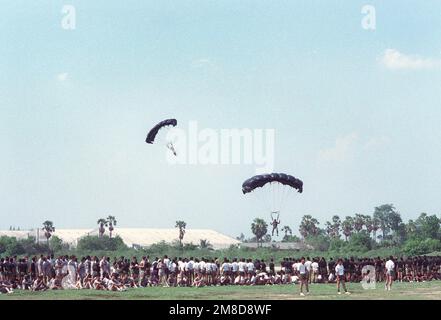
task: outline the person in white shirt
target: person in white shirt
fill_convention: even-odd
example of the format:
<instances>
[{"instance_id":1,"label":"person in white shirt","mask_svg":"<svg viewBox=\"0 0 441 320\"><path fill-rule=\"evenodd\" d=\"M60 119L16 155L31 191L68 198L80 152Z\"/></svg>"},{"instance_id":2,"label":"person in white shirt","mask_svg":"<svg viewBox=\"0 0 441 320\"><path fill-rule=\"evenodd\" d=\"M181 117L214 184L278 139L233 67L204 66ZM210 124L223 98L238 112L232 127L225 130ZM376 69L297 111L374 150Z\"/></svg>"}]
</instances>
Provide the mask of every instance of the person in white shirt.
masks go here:
<instances>
[{"instance_id":1,"label":"person in white shirt","mask_svg":"<svg viewBox=\"0 0 441 320\"><path fill-rule=\"evenodd\" d=\"M237 260L235 257L231 265L231 270L233 274L233 276L237 276L238 272L238 268L239 270Z\"/></svg>"},{"instance_id":2,"label":"person in white shirt","mask_svg":"<svg viewBox=\"0 0 441 320\"><path fill-rule=\"evenodd\" d=\"M334 273L329 273L328 280L329 283L333 282L335 278Z\"/></svg>"},{"instance_id":3,"label":"person in white shirt","mask_svg":"<svg viewBox=\"0 0 441 320\"><path fill-rule=\"evenodd\" d=\"M193 269L195 276L198 273L200 273L200 263L198 259L195 259L195 261L193 265Z\"/></svg>"},{"instance_id":4,"label":"person in white shirt","mask_svg":"<svg viewBox=\"0 0 441 320\"><path fill-rule=\"evenodd\" d=\"M388 261L387 261L385 265L386 273L386 279L385 290L386 290L390 291L394 280L395 274L395 264L391 255Z\"/></svg>"},{"instance_id":5,"label":"person in white shirt","mask_svg":"<svg viewBox=\"0 0 441 320\"><path fill-rule=\"evenodd\" d=\"M297 284L299 281L299 277L295 275L294 274L291 278L291 283L293 284Z\"/></svg>"},{"instance_id":6,"label":"person in white shirt","mask_svg":"<svg viewBox=\"0 0 441 320\"><path fill-rule=\"evenodd\" d=\"M311 268L312 262L309 257L307 257L304 264L305 264L308 275L307 274L309 282L310 284L312 281L312 275Z\"/></svg>"},{"instance_id":7,"label":"person in white shirt","mask_svg":"<svg viewBox=\"0 0 441 320\"><path fill-rule=\"evenodd\" d=\"M345 292L345 294L350 294L347 290L345 282L345 272L342 259L339 259L335 268L335 272L337 281L337 286L338 294L341 294L340 289L340 284L341 284Z\"/></svg>"},{"instance_id":8,"label":"person in white shirt","mask_svg":"<svg viewBox=\"0 0 441 320\"><path fill-rule=\"evenodd\" d=\"M212 269L212 273L217 274L217 272L219 268L218 263L217 264L215 260L212 260L212 264L211 269Z\"/></svg>"},{"instance_id":9,"label":"person in white shirt","mask_svg":"<svg viewBox=\"0 0 441 320\"><path fill-rule=\"evenodd\" d=\"M44 275L43 268L43 255L40 255L40 257L37 261L37 272L39 276L43 276Z\"/></svg>"},{"instance_id":10,"label":"person in white shirt","mask_svg":"<svg viewBox=\"0 0 441 320\"><path fill-rule=\"evenodd\" d=\"M221 264L221 269L222 275L229 276L231 268L230 264L227 258L224 258L224 261L222 265Z\"/></svg>"},{"instance_id":11,"label":"person in white shirt","mask_svg":"<svg viewBox=\"0 0 441 320\"><path fill-rule=\"evenodd\" d=\"M249 259L247 264L246 264L249 277L250 278L255 274L254 271L255 267L254 264L251 259Z\"/></svg>"},{"instance_id":12,"label":"person in white shirt","mask_svg":"<svg viewBox=\"0 0 441 320\"><path fill-rule=\"evenodd\" d=\"M312 282L315 283L316 283L318 278L319 272L319 265L317 261L317 259L313 259L313 261L311 265L312 273Z\"/></svg>"},{"instance_id":13,"label":"person in white shirt","mask_svg":"<svg viewBox=\"0 0 441 320\"><path fill-rule=\"evenodd\" d=\"M85 272L85 276L87 276L91 274L91 263L90 258L91 260L90 256L87 256L85 261L84 264Z\"/></svg>"},{"instance_id":14,"label":"person in white shirt","mask_svg":"<svg viewBox=\"0 0 441 320\"><path fill-rule=\"evenodd\" d=\"M205 262L205 278L206 284L210 284L211 282L212 265L211 261L207 259Z\"/></svg>"},{"instance_id":15,"label":"person in white shirt","mask_svg":"<svg viewBox=\"0 0 441 320\"><path fill-rule=\"evenodd\" d=\"M204 259L205 258L201 258L201 260L199 262L199 269L202 274L205 274L206 272L206 263Z\"/></svg>"},{"instance_id":16,"label":"person in white shirt","mask_svg":"<svg viewBox=\"0 0 441 320\"><path fill-rule=\"evenodd\" d=\"M180 271L184 272L185 273L187 267L187 263L186 259L183 259L183 260L180 265Z\"/></svg>"},{"instance_id":17,"label":"person in white shirt","mask_svg":"<svg viewBox=\"0 0 441 320\"><path fill-rule=\"evenodd\" d=\"M62 258L60 257L55 260L55 274L57 277L61 277L62 275L62 266L63 268L62 262Z\"/></svg>"},{"instance_id":18,"label":"person in white shirt","mask_svg":"<svg viewBox=\"0 0 441 320\"><path fill-rule=\"evenodd\" d=\"M247 271L247 269L245 259L241 259L238 264L238 269L239 273L241 276L245 276L245 275Z\"/></svg>"},{"instance_id":19,"label":"person in white shirt","mask_svg":"<svg viewBox=\"0 0 441 320\"><path fill-rule=\"evenodd\" d=\"M304 286L306 290L306 294L309 294L308 277L308 273L307 268L305 262L305 258L302 257L300 261L301 262L297 264L297 270L299 275L300 281L300 295L302 296L306 295L303 292L303 288Z\"/></svg>"},{"instance_id":20,"label":"person in white shirt","mask_svg":"<svg viewBox=\"0 0 441 320\"><path fill-rule=\"evenodd\" d=\"M163 262L165 266L167 276L168 276L169 270L169 268L171 261L166 254L165 256L164 254L163 261Z\"/></svg>"},{"instance_id":21,"label":"person in white shirt","mask_svg":"<svg viewBox=\"0 0 441 320\"><path fill-rule=\"evenodd\" d=\"M106 256L103 256L99 263L100 267L100 278L102 279L106 276L110 276L110 269L109 267L108 269L109 263L107 260Z\"/></svg>"},{"instance_id":22,"label":"person in white shirt","mask_svg":"<svg viewBox=\"0 0 441 320\"><path fill-rule=\"evenodd\" d=\"M176 262L173 259L170 263L169 268L170 274L175 274L177 266Z\"/></svg>"},{"instance_id":23,"label":"person in white shirt","mask_svg":"<svg viewBox=\"0 0 441 320\"><path fill-rule=\"evenodd\" d=\"M296 275L298 275L298 266L300 262L299 263L296 259L292 266L293 270L293 274Z\"/></svg>"},{"instance_id":24,"label":"person in white shirt","mask_svg":"<svg viewBox=\"0 0 441 320\"><path fill-rule=\"evenodd\" d=\"M194 279L194 265L195 263L193 257L190 257L190 258L187 263L186 268L186 272L189 278L189 282L192 283Z\"/></svg>"}]
</instances>

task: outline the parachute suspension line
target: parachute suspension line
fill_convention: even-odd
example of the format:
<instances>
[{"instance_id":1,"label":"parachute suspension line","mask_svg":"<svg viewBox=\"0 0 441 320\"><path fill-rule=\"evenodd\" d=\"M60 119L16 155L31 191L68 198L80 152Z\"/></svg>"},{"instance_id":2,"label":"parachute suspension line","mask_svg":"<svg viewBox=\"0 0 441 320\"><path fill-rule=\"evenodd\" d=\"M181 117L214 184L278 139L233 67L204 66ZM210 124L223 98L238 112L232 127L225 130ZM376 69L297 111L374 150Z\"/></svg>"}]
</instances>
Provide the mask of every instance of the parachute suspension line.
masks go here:
<instances>
[{"instance_id":1,"label":"parachute suspension line","mask_svg":"<svg viewBox=\"0 0 441 320\"><path fill-rule=\"evenodd\" d=\"M258 199L258 200L262 205L265 209L266 210L270 210L270 204L267 193L266 195L266 192L262 192L262 190L256 191L258 190L251 192L254 195L252 196Z\"/></svg>"},{"instance_id":2,"label":"parachute suspension line","mask_svg":"<svg viewBox=\"0 0 441 320\"><path fill-rule=\"evenodd\" d=\"M283 185L283 187L281 188L283 188L281 196L280 207L280 209L281 211L284 204L286 199L290 192L290 188L285 185Z\"/></svg>"},{"instance_id":3,"label":"parachute suspension line","mask_svg":"<svg viewBox=\"0 0 441 320\"><path fill-rule=\"evenodd\" d=\"M279 201L279 210L282 210L283 200L283 194L285 190L285 185L282 185L281 188L282 190L280 192L280 197L279 195L280 200Z\"/></svg>"},{"instance_id":4,"label":"parachute suspension line","mask_svg":"<svg viewBox=\"0 0 441 320\"><path fill-rule=\"evenodd\" d=\"M288 198L292 195L293 191L291 188L287 187L286 186L285 195L284 193L284 198L283 202L285 203L287 199Z\"/></svg>"},{"instance_id":5,"label":"parachute suspension line","mask_svg":"<svg viewBox=\"0 0 441 320\"><path fill-rule=\"evenodd\" d=\"M288 189L286 185L282 185L281 188L282 188L281 195L280 206L280 210L284 209L283 208L284 201L285 195Z\"/></svg>"},{"instance_id":6,"label":"parachute suspension line","mask_svg":"<svg viewBox=\"0 0 441 320\"><path fill-rule=\"evenodd\" d=\"M265 192L265 190L255 190L251 192L250 191L251 196L257 199L260 204L261 202L262 207L266 210L264 211L270 211L271 209L271 202L269 198L268 192Z\"/></svg>"},{"instance_id":7,"label":"parachute suspension line","mask_svg":"<svg viewBox=\"0 0 441 320\"><path fill-rule=\"evenodd\" d=\"M276 205L276 191L273 189L275 189L274 182L271 182L271 190L272 198L271 207L271 211L274 211L274 209Z\"/></svg>"},{"instance_id":8,"label":"parachute suspension line","mask_svg":"<svg viewBox=\"0 0 441 320\"><path fill-rule=\"evenodd\" d=\"M273 202L273 196L272 187L274 187L270 184L268 187L268 190L264 190L264 191L267 195L268 203L268 210L270 211L272 210Z\"/></svg>"},{"instance_id":9,"label":"parachute suspension line","mask_svg":"<svg viewBox=\"0 0 441 320\"><path fill-rule=\"evenodd\" d=\"M273 209L272 210L273 206L273 186L270 182L270 184L263 187L261 191L264 195L266 203L266 208L270 213Z\"/></svg>"},{"instance_id":10,"label":"parachute suspension line","mask_svg":"<svg viewBox=\"0 0 441 320\"><path fill-rule=\"evenodd\" d=\"M280 183L277 183L277 197L278 197L276 205L277 206L276 211L279 211L280 213L281 207L281 202L282 198L281 198L283 190L283 184L282 187Z\"/></svg>"}]
</instances>

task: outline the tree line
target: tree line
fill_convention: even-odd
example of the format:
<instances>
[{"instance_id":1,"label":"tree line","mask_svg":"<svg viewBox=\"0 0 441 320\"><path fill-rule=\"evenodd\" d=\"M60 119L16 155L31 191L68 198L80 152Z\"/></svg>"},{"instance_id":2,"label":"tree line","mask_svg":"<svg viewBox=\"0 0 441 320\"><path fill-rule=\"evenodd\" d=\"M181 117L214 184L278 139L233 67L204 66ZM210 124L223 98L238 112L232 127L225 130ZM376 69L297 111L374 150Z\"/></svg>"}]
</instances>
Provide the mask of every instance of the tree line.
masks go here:
<instances>
[{"instance_id":1,"label":"tree line","mask_svg":"<svg viewBox=\"0 0 441 320\"><path fill-rule=\"evenodd\" d=\"M338 215L335 215L321 227L320 222L311 215L304 215L301 219L298 229L302 239L292 235L292 230L289 226L285 226L281 229L285 234L282 241L289 242L303 241L312 245L318 249L328 250L331 246L338 247L356 243L360 250L369 250L375 247L388 247L397 246L401 247L410 254L418 254L441 250L441 232L440 228L441 220L435 215L430 215L422 212L415 220L410 219L406 224L393 204L385 204L375 208L372 215L357 214L342 218ZM251 225L251 230L255 237L250 240L255 240L259 243L272 241L268 233L268 225L263 219L255 218ZM239 239L246 241L242 235Z\"/></svg>"}]
</instances>

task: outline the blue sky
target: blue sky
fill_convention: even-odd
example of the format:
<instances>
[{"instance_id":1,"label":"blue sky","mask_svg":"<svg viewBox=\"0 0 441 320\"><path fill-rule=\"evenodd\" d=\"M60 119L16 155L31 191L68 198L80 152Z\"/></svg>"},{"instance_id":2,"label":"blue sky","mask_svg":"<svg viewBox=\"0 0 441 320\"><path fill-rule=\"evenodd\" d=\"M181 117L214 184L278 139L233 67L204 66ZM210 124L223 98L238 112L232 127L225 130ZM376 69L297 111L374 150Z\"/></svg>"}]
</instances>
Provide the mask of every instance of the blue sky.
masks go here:
<instances>
[{"instance_id":1,"label":"blue sky","mask_svg":"<svg viewBox=\"0 0 441 320\"><path fill-rule=\"evenodd\" d=\"M394 203L406 220L422 212L440 215L441 158L441 3L437 1L113 1L75 1L1 1L0 45L0 230L12 225L24 228L35 227L48 218L61 228L90 228L102 216L114 214L122 227L172 227L177 219L185 220L190 228L211 228L236 237L241 232L249 234L250 221L257 216L266 218L268 214L258 201L241 195L241 182L255 173L253 166L170 166L164 159L164 150L146 145L143 141L150 126L164 118L175 117L185 127L189 120L197 120L201 128L272 128L276 130L275 171L290 173L304 180L305 192L289 199L281 215L282 222L297 230L301 215L312 214L323 223L333 215L370 214L376 205ZM361 28L361 8L368 4L376 8L376 31ZM76 7L76 30L61 29L62 8L66 3Z\"/></svg>"}]
</instances>

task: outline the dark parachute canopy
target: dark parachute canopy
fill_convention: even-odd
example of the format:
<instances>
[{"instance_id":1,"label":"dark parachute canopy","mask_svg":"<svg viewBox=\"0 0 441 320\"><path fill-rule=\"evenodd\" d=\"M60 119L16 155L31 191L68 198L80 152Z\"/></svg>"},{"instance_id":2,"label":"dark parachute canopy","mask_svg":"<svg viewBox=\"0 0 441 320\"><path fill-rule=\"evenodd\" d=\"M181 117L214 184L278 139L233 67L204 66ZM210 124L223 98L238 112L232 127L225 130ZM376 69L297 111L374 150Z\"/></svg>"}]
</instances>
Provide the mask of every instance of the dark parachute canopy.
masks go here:
<instances>
[{"instance_id":1,"label":"dark parachute canopy","mask_svg":"<svg viewBox=\"0 0 441 320\"><path fill-rule=\"evenodd\" d=\"M299 179L298 179L293 176L287 174L281 173L273 173L269 174L257 175L251 178L246 180L242 185L242 190L243 194L249 193L253 191L254 189L263 187L268 183L277 182L287 186L289 186L295 189L300 193L304 192L303 191L303 182Z\"/></svg>"},{"instance_id":2,"label":"dark parachute canopy","mask_svg":"<svg viewBox=\"0 0 441 320\"><path fill-rule=\"evenodd\" d=\"M175 127L177 124L177 120L175 119L167 119L162 121L156 125L149 131L146 139L146 143L151 144L153 143L157 134L160 129L164 127L171 126Z\"/></svg>"}]
</instances>

